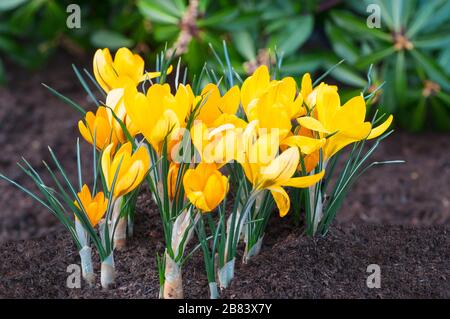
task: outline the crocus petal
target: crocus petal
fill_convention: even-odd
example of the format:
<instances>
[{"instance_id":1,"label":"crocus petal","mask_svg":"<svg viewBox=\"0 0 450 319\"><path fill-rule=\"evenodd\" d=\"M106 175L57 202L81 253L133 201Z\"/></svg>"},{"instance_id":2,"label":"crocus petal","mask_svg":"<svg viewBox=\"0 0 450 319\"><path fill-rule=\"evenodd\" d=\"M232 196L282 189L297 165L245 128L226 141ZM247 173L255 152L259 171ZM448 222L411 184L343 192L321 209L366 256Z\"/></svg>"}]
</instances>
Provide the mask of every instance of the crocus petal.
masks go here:
<instances>
[{"instance_id":1,"label":"crocus petal","mask_svg":"<svg viewBox=\"0 0 450 319\"><path fill-rule=\"evenodd\" d=\"M248 114L248 107L251 102L255 99L259 97L267 88L270 82L270 77L267 66L263 65L258 67L252 75L246 79L242 85L241 90L241 100L245 113Z\"/></svg>"},{"instance_id":2,"label":"crocus petal","mask_svg":"<svg viewBox=\"0 0 450 319\"><path fill-rule=\"evenodd\" d=\"M218 206L225 196L227 189L227 178L221 174L217 171L208 178L207 182L203 191L205 195L205 200L209 209L213 209Z\"/></svg>"},{"instance_id":3,"label":"crocus petal","mask_svg":"<svg viewBox=\"0 0 450 319\"><path fill-rule=\"evenodd\" d=\"M316 119L312 117L306 116L296 119L298 120L297 121L301 126L306 128L317 132L329 134L330 132L323 126L321 122L320 122Z\"/></svg>"},{"instance_id":4,"label":"crocus petal","mask_svg":"<svg viewBox=\"0 0 450 319\"><path fill-rule=\"evenodd\" d=\"M304 136L295 135L288 137L281 142L281 145L287 145L293 147L299 147L302 153L307 155L312 153L319 149L326 143L326 139L325 138L317 139Z\"/></svg>"},{"instance_id":5,"label":"crocus petal","mask_svg":"<svg viewBox=\"0 0 450 319\"><path fill-rule=\"evenodd\" d=\"M378 126L372 129L367 139L373 139L378 137L384 133L389 127L391 124L393 120L393 117L394 116L390 115L387 120Z\"/></svg>"},{"instance_id":6,"label":"crocus petal","mask_svg":"<svg viewBox=\"0 0 450 319\"><path fill-rule=\"evenodd\" d=\"M203 89L201 93L203 99L201 103L201 107L197 119L203 121L208 126L212 124L220 115L222 112L218 109L221 104L221 99L220 92L216 84L208 83Z\"/></svg>"},{"instance_id":7,"label":"crocus petal","mask_svg":"<svg viewBox=\"0 0 450 319\"><path fill-rule=\"evenodd\" d=\"M95 54L93 60L93 67L94 75L97 81L102 88L105 92L109 92L111 89L110 81L113 74L111 69L112 59L109 49L105 48L106 49L98 49Z\"/></svg>"},{"instance_id":8,"label":"crocus petal","mask_svg":"<svg viewBox=\"0 0 450 319\"><path fill-rule=\"evenodd\" d=\"M284 217L289 211L290 207L290 201L289 196L285 190L281 187L277 186L273 186L267 189L271 190L270 191L274 199L278 209L280 217Z\"/></svg>"},{"instance_id":9,"label":"crocus petal","mask_svg":"<svg viewBox=\"0 0 450 319\"><path fill-rule=\"evenodd\" d=\"M355 125L359 124L364 122L365 118L366 110L366 105L363 96L359 94L359 96L354 97L347 102L334 114L334 118L332 122L326 127L334 131L349 132L353 132Z\"/></svg>"},{"instance_id":10,"label":"crocus petal","mask_svg":"<svg viewBox=\"0 0 450 319\"><path fill-rule=\"evenodd\" d=\"M325 173L325 170L322 170L321 172L317 174L299 177L291 178L283 183L282 186L300 188L306 188L315 184L320 180L322 179Z\"/></svg>"},{"instance_id":11,"label":"crocus petal","mask_svg":"<svg viewBox=\"0 0 450 319\"><path fill-rule=\"evenodd\" d=\"M307 101L306 100L311 92L313 90L311 77L309 73L307 73L303 75L301 83L301 88L300 93L303 97L303 100Z\"/></svg>"},{"instance_id":12,"label":"crocus petal","mask_svg":"<svg viewBox=\"0 0 450 319\"><path fill-rule=\"evenodd\" d=\"M340 108L340 98L338 92L326 85L324 85L319 88L317 95L316 107L318 119L326 129L330 130L335 124L334 118L336 114Z\"/></svg>"},{"instance_id":13,"label":"crocus petal","mask_svg":"<svg viewBox=\"0 0 450 319\"><path fill-rule=\"evenodd\" d=\"M240 91L238 86L233 86L230 90L226 92L222 98L222 105L220 109L221 113L231 114L235 114L236 113L239 106L240 98Z\"/></svg>"},{"instance_id":14,"label":"crocus petal","mask_svg":"<svg viewBox=\"0 0 450 319\"><path fill-rule=\"evenodd\" d=\"M127 48L121 48L116 52L113 64L114 64L114 68L117 73L120 77L124 76L128 76L133 82L137 84L140 78L144 71L144 60L138 55L133 53Z\"/></svg>"},{"instance_id":15,"label":"crocus petal","mask_svg":"<svg viewBox=\"0 0 450 319\"><path fill-rule=\"evenodd\" d=\"M86 126L82 120L81 119L78 123L78 127L81 135L88 143L92 144L93 142L92 137L90 131Z\"/></svg>"},{"instance_id":16,"label":"crocus petal","mask_svg":"<svg viewBox=\"0 0 450 319\"><path fill-rule=\"evenodd\" d=\"M285 151L280 155L273 160L268 166L261 168L260 173L260 178L263 184L259 187L266 187L266 183L280 184L292 177L294 174L298 166L300 157L298 149L295 147L291 147Z\"/></svg>"},{"instance_id":17,"label":"crocus petal","mask_svg":"<svg viewBox=\"0 0 450 319\"><path fill-rule=\"evenodd\" d=\"M354 127L353 131L348 133L349 135L342 133L344 132L339 132L329 138L323 148L324 150L324 156L326 159L330 158L339 151L346 146L353 143L361 140L367 137L370 132L371 128L371 124L369 122L365 122Z\"/></svg>"},{"instance_id":18,"label":"crocus petal","mask_svg":"<svg viewBox=\"0 0 450 319\"><path fill-rule=\"evenodd\" d=\"M132 163L128 170L117 180L114 188L114 192L115 198L117 198L123 195L132 191L139 183L137 183L140 173L143 169L143 164L139 161L137 161Z\"/></svg>"},{"instance_id":19,"label":"crocus petal","mask_svg":"<svg viewBox=\"0 0 450 319\"><path fill-rule=\"evenodd\" d=\"M190 202L196 207L202 211L207 212L211 211L211 208L207 205L204 193L200 191L196 192L191 192L187 194L187 196Z\"/></svg>"},{"instance_id":20,"label":"crocus petal","mask_svg":"<svg viewBox=\"0 0 450 319\"><path fill-rule=\"evenodd\" d=\"M105 148L103 152L101 161L102 169L106 184L108 187L108 189L110 189L112 182L112 180L110 180L110 176L111 158L111 153L114 145L110 144Z\"/></svg>"}]
</instances>

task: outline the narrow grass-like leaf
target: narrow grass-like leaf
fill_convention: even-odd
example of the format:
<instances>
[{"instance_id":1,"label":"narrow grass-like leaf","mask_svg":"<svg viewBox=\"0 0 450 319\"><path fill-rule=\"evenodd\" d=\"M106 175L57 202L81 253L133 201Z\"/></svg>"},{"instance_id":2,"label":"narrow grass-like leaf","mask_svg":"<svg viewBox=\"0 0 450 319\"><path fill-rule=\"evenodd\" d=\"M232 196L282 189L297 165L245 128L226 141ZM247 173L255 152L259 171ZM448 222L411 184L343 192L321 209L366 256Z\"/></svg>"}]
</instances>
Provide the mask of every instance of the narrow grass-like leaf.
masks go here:
<instances>
[{"instance_id":1,"label":"narrow grass-like leaf","mask_svg":"<svg viewBox=\"0 0 450 319\"><path fill-rule=\"evenodd\" d=\"M79 112L84 116L86 115L86 111L78 104L72 100L56 91L56 90L50 87L43 83L41 84L48 89L51 93L60 99L65 103L72 107Z\"/></svg>"}]
</instances>

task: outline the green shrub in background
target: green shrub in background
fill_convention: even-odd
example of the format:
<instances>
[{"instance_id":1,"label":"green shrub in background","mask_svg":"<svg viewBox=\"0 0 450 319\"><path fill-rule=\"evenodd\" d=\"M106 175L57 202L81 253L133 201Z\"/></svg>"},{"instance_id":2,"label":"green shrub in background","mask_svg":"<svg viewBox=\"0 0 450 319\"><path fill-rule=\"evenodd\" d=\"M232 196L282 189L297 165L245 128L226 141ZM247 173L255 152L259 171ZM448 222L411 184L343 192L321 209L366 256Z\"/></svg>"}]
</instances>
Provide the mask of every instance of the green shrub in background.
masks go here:
<instances>
[{"instance_id":1,"label":"green shrub in background","mask_svg":"<svg viewBox=\"0 0 450 319\"><path fill-rule=\"evenodd\" d=\"M352 0L345 3L354 11L335 10L331 11L325 25L327 35L336 54L347 61L352 67L354 72L363 73L370 64L375 64L373 75L373 83L387 82L380 102L387 112L396 113L401 125L412 130L421 130L430 118L435 128L446 130L450 129L450 0L372 0L360 1ZM368 28L366 24L368 4L377 4L381 10L381 28Z\"/></svg>"},{"instance_id":2,"label":"green shrub in background","mask_svg":"<svg viewBox=\"0 0 450 319\"><path fill-rule=\"evenodd\" d=\"M199 72L203 66L205 53L210 52L209 43L216 49L221 48L223 39L232 44L229 46L231 62L239 73L251 73L260 63L268 63L270 49L273 53L275 48L280 52L284 52L284 56L287 61L297 53L299 48L308 40L313 30L314 22L313 11L319 1L310 1L280 0L276 1L262 0L250 0L246 1L226 0L213 1L209 0L138 0L138 6L140 11L145 18L152 22L152 34L154 41L162 46L167 43L177 50L177 54L184 54L183 59L194 73Z\"/></svg>"},{"instance_id":3,"label":"green shrub in background","mask_svg":"<svg viewBox=\"0 0 450 319\"><path fill-rule=\"evenodd\" d=\"M142 18L135 6L135 1L129 0L115 0L101 1L79 0L0 0L0 56L6 56L18 64L28 68L36 68L46 61L57 48L62 47L75 54L82 53L83 49L95 47L103 47L118 48L122 46L132 47L149 40L149 31L148 24ZM81 8L81 28L69 29L65 23L68 15L66 11L67 5L77 3ZM5 76L0 58L0 77L4 82Z\"/></svg>"}]
</instances>

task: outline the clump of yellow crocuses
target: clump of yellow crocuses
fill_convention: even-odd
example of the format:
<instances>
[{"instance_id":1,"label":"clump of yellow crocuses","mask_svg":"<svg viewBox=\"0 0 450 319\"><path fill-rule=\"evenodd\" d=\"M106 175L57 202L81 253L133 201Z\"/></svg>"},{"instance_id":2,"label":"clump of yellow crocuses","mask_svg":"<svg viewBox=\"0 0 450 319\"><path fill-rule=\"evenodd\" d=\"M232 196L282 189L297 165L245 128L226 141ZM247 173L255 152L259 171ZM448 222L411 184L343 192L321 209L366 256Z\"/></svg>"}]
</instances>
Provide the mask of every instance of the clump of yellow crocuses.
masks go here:
<instances>
[{"instance_id":1,"label":"clump of yellow crocuses","mask_svg":"<svg viewBox=\"0 0 450 319\"><path fill-rule=\"evenodd\" d=\"M377 113L368 119L368 106L371 102L371 95L365 95L365 90L342 104L338 87L323 82L314 84L309 73L300 78L290 77L275 77L280 71L270 73L269 66L261 66L243 81L229 63L219 61L224 69L209 72L207 67L193 83L179 82L181 68L178 64L174 85L165 82L166 75L172 72L171 59L164 52L158 56L156 72L146 72L144 60L126 48L120 48L112 58L109 49L100 49L94 54L92 79L96 79L99 99L75 67L76 74L94 103L96 110L87 112L74 102L51 89L53 93L82 113L77 127L85 141L92 145L93 185L89 186L82 181L80 146L77 141L78 186L72 185L54 153L50 150L52 158L65 183L61 185L52 169L45 164L55 182L55 187L47 186L27 161L21 168L36 184L40 193L34 193L1 174L1 178L15 185L57 216L70 233L80 254L84 279L92 286L95 282L91 256L91 245L96 246L101 262L101 283L104 288L111 288L116 275L113 255L114 249L125 249L126 236L131 234L137 196L145 180L160 213L165 243L164 252L157 252L160 283L160 298L183 298L182 266L191 255L186 253L191 238L196 235L202 249L211 298L219 297L218 285L224 290L234 277L234 267L240 242L244 242L243 263L259 253L270 217L275 211L281 218L292 213L295 221L304 225L307 235L326 234L352 184L368 167L397 161L366 163L378 145L390 132L386 133L394 118ZM337 158L347 156L344 165L336 166ZM366 151L365 142L373 139L375 143ZM66 211L72 212L73 219L67 217Z\"/></svg>"}]
</instances>

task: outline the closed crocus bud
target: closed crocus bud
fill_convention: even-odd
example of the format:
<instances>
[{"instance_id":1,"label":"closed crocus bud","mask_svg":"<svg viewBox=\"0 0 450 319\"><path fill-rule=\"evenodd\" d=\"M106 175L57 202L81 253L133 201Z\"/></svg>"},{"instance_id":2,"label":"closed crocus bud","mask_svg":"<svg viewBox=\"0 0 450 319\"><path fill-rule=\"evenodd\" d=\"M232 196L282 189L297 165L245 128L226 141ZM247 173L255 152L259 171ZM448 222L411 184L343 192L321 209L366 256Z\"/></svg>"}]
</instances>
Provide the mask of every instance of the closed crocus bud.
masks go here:
<instances>
[{"instance_id":1,"label":"closed crocus bud","mask_svg":"<svg viewBox=\"0 0 450 319\"><path fill-rule=\"evenodd\" d=\"M176 186L180 165L180 164L172 162L169 167L168 174L168 190L169 198L172 200L175 196L177 192L177 184Z\"/></svg>"},{"instance_id":2,"label":"closed crocus bud","mask_svg":"<svg viewBox=\"0 0 450 319\"><path fill-rule=\"evenodd\" d=\"M116 153L112 156L113 145L111 144L104 149L101 162L106 184L110 191L115 177L117 175L115 184L113 197L117 198L126 194L134 190L142 181L145 177L150 167L150 158L147 149L143 147L141 147L133 153L131 143L129 142L123 144Z\"/></svg>"},{"instance_id":3,"label":"closed crocus bud","mask_svg":"<svg viewBox=\"0 0 450 319\"><path fill-rule=\"evenodd\" d=\"M99 107L96 112L96 115L92 112L88 112L85 117L85 121L80 120L78 123L79 130L81 135L88 143L93 144L94 142L94 134L95 136L96 149L102 150L110 144L117 145L117 139L115 134L113 134L113 128L110 121L108 117L107 111L105 107Z\"/></svg>"},{"instance_id":4,"label":"closed crocus bud","mask_svg":"<svg viewBox=\"0 0 450 319\"><path fill-rule=\"evenodd\" d=\"M144 73L144 60L138 55L132 53L128 48L121 48L117 51L113 60L109 49L105 48L106 49L98 49L94 55L93 66L94 76L101 87L107 92L116 88L123 88L128 85L137 86L138 83L147 79L151 79L160 76L160 72L154 72Z\"/></svg>"},{"instance_id":5,"label":"closed crocus bud","mask_svg":"<svg viewBox=\"0 0 450 319\"><path fill-rule=\"evenodd\" d=\"M82 190L77 194L80 201L84 210L87 214L92 226L95 227L103 217L107 209L108 201L105 197L103 192L100 192L95 195L95 197L92 197L91 193L87 185L83 185ZM75 206L79 209L81 209L78 203L78 201L74 201Z\"/></svg>"},{"instance_id":6,"label":"closed crocus bud","mask_svg":"<svg viewBox=\"0 0 450 319\"><path fill-rule=\"evenodd\" d=\"M183 182L185 193L191 203L196 207L203 212L209 212L215 209L223 200L228 190L228 178L220 173L215 164L200 163L195 169L188 169L184 175Z\"/></svg>"}]
</instances>

